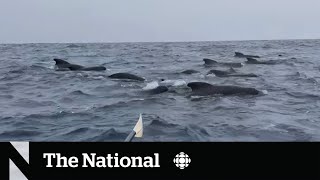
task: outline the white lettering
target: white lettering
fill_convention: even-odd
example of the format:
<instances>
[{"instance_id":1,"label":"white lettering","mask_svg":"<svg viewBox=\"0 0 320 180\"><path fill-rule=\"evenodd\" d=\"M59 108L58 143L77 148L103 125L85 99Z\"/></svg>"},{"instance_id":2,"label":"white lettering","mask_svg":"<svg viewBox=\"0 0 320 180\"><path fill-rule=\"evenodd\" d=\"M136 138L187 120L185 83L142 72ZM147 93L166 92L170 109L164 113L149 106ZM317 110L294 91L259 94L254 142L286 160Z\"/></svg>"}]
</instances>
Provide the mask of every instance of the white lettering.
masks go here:
<instances>
[{"instance_id":1,"label":"white lettering","mask_svg":"<svg viewBox=\"0 0 320 180\"><path fill-rule=\"evenodd\" d=\"M148 156L144 158L145 162L144 160L144 167L151 167L152 169L153 165L153 158Z\"/></svg>"},{"instance_id":2,"label":"white lettering","mask_svg":"<svg viewBox=\"0 0 320 180\"><path fill-rule=\"evenodd\" d=\"M108 154L106 158L108 163L108 167L112 168L113 166L111 162L111 160L114 158L110 155L112 154Z\"/></svg>"},{"instance_id":3,"label":"white lettering","mask_svg":"<svg viewBox=\"0 0 320 180\"><path fill-rule=\"evenodd\" d=\"M115 163L114 167L120 167L118 161L118 153L115 153L115 158L114 156Z\"/></svg>"},{"instance_id":4,"label":"white lettering","mask_svg":"<svg viewBox=\"0 0 320 180\"><path fill-rule=\"evenodd\" d=\"M102 167L106 167L106 163L105 160L107 160L103 157L97 157L97 164L96 162L97 167L100 167L98 168Z\"/></svg>"},{"instance_id":5,"label":"white lettering","mask_svg":"<svg viewBox=\"0 0 320 180\"><path fill-rule=\"evenodd\" d=\"M68 163L69 167L76 168L74 167L78 167L78 158L73 156L74 157L71 157L69 158Z\"/></svg>"},{"instance_id":6,"label":"white lettering","mask_svg":"<svg viewBox=\"0 0 320 180\"><path fill-rule=\"evenodd\" d=\"M91 167L95 167L95 159L96 153L90 153L91 157L91 160L88 154L86 153L82 153L83 159L83 166L81 167L88 167L88 166L86 162L88 161L88 163L89 163Z\"/></svg>"},{"instance_id":7,"label":"white lettering","mask_svg":"<svg viewBox=\"0 0 320 180\"><path fill-rule=\"evenodd\" d=\"M48 158L47 161L48 162L46 166L47 167L53 167L51 163L51 161L52 159L50 158L55 158L55 153L44 153L43 156L43 158Z\"/></svg>"},{"instance_id":8,"label":"white lettering","mask_svg":"<svg viewBox=\"0 0 320 180\"><path fill-rule=\"evenodd\" d=\"M55 167L68 167L67 162L67 157L63 156L62 157L60 153L56 153L57 159L57 166ZM64 162L61 162L62 161ZM61 165L62 164L64 165Z\"/></svg>"},{"instance_id":9,"label":"white lettering","mask_svg":"<svg viewBox=\"0 0 320 180\"><path fill-rule=\"evenodd\" d=\"M132 158L132 163L131 167L139 167L143 167L142 162L142 158L140 157L132 157L131 160ZM138 166L136 164L136 160L138 160Z\"/></svg>"},{"instance_id":10,"label":"white lettering","mask_svg":"<svg viewBox=\"0 0 320 180\"><path fill-rule=\"evenodd\" d=\"M125 168L129 167L131 165L131 161L129 157L122 157L120 160L120 165ZM127 162L127 164L124 164L124 160L128 161Z\"/></svg>"},{"instance_id":11,"label":"white lettering","mask_svg":"<svg viewBox=\"0 0 320 180\"><path fill-rule=\"evenodd\" d=\"M154 153L155 159L155 163L154 167L160 167L159 160L159 153Z\"/></svg>"}]
</instances>

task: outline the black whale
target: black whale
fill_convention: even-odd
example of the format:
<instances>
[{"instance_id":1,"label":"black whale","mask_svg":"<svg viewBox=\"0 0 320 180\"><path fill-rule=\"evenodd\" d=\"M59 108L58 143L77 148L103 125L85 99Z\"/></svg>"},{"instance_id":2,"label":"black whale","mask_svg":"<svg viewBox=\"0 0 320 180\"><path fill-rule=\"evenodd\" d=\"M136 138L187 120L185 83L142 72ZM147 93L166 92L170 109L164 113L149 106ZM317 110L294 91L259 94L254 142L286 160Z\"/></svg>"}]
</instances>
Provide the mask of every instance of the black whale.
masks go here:
<instances>
[{"instance_id":1,"label":"black whale","mask_svg":"<svg viewBox=\"0 0 320 180\"><path fill-rule=\"evenodd\" d=\"M206 66L221 65L231 67L236 67L234 68L238 67L242 67L243 66L242 63L233 63L229 62L221 63L223 62L218 62L214 60L206 58L204 58L203 61L204 61Z\"/></svg>"},{"instance_id":2,"label":"black whale","mask_svg":"<svg viewBox=\"0 0 320 180\"><path fill-rule=\"evenodd\" d=\"M247 95L256 95L260 94L260 91L259 91L254 88L249 88L234 86L221 86L213 85L208 83L202 82L191 82L186 85L192 89L192 94L194 95L198 95L202 96L219 94L226 95L234 95L238 94Z\"/></svg>"},{"instance_id":3,"label":"black whale","mask_svg":"<svg viewBox=\"0 0 320 180\"><path fill-rule=\"evenodd\" d=\"M246 55L242 53L239 52L235 52L235 56L234 54L235 57L244 58L260 58L260 56L252 55Z\"/></svg>"},{"instance_id":4,"label":"black whale","mask_svg":"<svg viewBox=\"0 0 320 180\"><path fill-rule=\"evenodd\" d=\"M139 81L145 81L145 79L141 77L128 73L117 73L110 75L109 78L118 79L134 80Z\"/></svg>"},{"instance_id":5,"label":"black whale","mask_svg":"<svg viewBox=\"0 0 320 180\"><path fill-rule=\"evenodd\" d=\"M80 71L102 71L106 70L106 68L102 66L89 67L85 67L80 65L74 64L72 64L64 60L60 59L54 59L54 60L56 63L56 68L57 66L59 71L63 70Z\"/></svg>"}]
</instances>

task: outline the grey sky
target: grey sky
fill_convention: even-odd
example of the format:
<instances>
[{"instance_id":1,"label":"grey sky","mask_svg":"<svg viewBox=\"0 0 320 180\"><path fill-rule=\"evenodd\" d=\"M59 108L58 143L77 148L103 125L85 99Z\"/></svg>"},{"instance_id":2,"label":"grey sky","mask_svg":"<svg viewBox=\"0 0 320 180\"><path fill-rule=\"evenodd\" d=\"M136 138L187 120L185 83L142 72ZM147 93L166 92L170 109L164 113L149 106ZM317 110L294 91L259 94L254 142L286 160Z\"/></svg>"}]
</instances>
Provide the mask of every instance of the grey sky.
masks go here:
<instances>
[{"instance_id":1,"label":"grey sky","mask_svg":"<svg viewBox=\"0 0 320 180\"><path fill-rule=\"evenodd\" d=\"M0 0L0 43L53 42L123 42L168 41L204 41L237 40L283 39L320 38L320 26L319 22L320 14L320 0L314 0Z\"/></svg>"}]
</instances>

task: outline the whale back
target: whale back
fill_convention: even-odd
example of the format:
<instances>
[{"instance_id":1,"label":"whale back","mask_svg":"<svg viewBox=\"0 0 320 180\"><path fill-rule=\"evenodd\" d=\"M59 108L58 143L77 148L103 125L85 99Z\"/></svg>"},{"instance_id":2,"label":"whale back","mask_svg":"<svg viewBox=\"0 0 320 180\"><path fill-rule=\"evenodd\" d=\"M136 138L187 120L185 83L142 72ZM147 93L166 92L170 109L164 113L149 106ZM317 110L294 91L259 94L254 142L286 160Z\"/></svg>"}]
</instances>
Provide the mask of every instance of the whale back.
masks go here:
<instances>
[{"instance_id":1,"label":"whale back","mask_svg":"<svg viewBox=\"0 0 320 180\"><path fill-rule=\"evenodd\" d=\"M217 70L213 69L214 70L210 70L207 74L215 74L217 76L225 76L229 74L229 72Z\"/></svg>"},{"instance_id":2,"label":"whale back","mask_svg":"<svg viewBox=\"0 0 320 180\"><path fill-rule=\"evenodd\" d=\"M208 83L202 82L192 82L187 84L187 86L191 88L193 93L196 95L211 95L215 94L232 95L239 94L258 95L259 93L259 91L254 88L250 88L234 86L218 86L212 85Z\"/></svg>"},{"instance_id":3,"label":"whale back","mask_svg":"<svg viewBox=\"0 0 320 180\"><path fill-rule=\"evenodd\" d=\"M70 66L69 64L67 68L72 71L80 70L84 67L83 66L72 64L70 64Z\"/></svg>"},{"instance_id":4,"label":"whale back","mask_svg":"<svg viewBox=\"0 0 320 180\"><path fill-rule=\"evenodd\" d=\"M191 88L193 92L194 91L195 91L200 89L211 88L214 86L208 83L202 82L191 82L186 85Z\"/></svg>"},{"instance_id":5,"label":"whale back","mask_svg":"<svg viewBox=\"0 0 320 180\"><path fill-rule=\"evenodd\" d=\"M97 66L95 67L90 67L80 69L83 71L105 71L106 69L106 67L102 66Z\"/></svg>"},{"instance_id":6,"label":"whale back","mask_svg":"<svg viewBox=\"0 0 320 180\"><path fill-rule=\"evenodd\" d=\"M251 63L255 62L259 62L259 61L253 58L248 57L247 60L249 62L253 62Z\"/></svg>"},{"instance_id":7,"label":"whale back","mask_svg":"<svg viewBox=\"0 0 320 180\"><path fill-rule=\"evenodd\" d=\"M129 79L133 80L144 81L145 79L135 75L127 73L115 73L117 74L113 74L109 76L110 78L119 79Z\"/></svg>"},{"instance_id":8,"label":"whale back","mask_svg":"<svg viewBox=\"0 0 320 180\"><path fill-rule=\"evenodd\" d=\"M260 58L260 56L252 55L246 55L242 53L238 52L235 52L235 57L239 57L248 58Z\"/></svg>"},{"instance_id":9,"label":"whale back","mask_svg":"<svg viewBox=\"0 0 320 180\"><path fill-rule=\"evenodd\" d=\"M253 58L247 58L247 63L251 64L249 63L254 64L263 64L272 65L278 63L274 60L266 61L259 61Z\"/></svg>"},{"instance_id":10,"label":"whale back","mask_svg":"<svg viewBox=\"0 0 320 180\"><path fill-rule=\"evenodd\" d=\"M219 89L216 89L215 86L212 85L208 83L202 82L191 82L186 85L192 89L192 95L197 95L204 96L216 94L223 94L219 92Z\"/></svg>"},{"instance_id":11,"label":"whale back","mask_svg":"<svg viewBox=\"0 0 320 180\"><path fill-rule=\"evenodd\" d=\"M191 70L187 70L180 72L183 74L191 74L198 73L200 72L195 70L189 69Z\"/></svg>"},{"instance_id":12,"label":"whale back","mask_svg":"<svg viewBox=\"0 0 320 180\"><path fill-rule=\"evenodd\" d=\"M228 62L224 63L220 63L226 66L233 67L238 67L236 68L241 67L243 66L242 63L235 63L231 62Z\"/></svg>"},{"instance_id":13,"label":"whale back","mask_svg":"<svg viewBox=\"0 0 320 180\"><path fill-rule=\"evenodd\" d=\"M232 74L229 76L236 77L258 77L258 75L251 73L247 74Z\"/></svg>"},{"instance_id":14,"label":"whale back","mask_svg":"<svg viewBox=\"0 0 320 180\"><path fill-rule=\"evenodd\" d=\"M259 93L259 91L254 88L250 88L234 86L214 86L215 90L215 94L232 95L240 94L253 95L258 95Z\"/></svg>"}]
</instances>

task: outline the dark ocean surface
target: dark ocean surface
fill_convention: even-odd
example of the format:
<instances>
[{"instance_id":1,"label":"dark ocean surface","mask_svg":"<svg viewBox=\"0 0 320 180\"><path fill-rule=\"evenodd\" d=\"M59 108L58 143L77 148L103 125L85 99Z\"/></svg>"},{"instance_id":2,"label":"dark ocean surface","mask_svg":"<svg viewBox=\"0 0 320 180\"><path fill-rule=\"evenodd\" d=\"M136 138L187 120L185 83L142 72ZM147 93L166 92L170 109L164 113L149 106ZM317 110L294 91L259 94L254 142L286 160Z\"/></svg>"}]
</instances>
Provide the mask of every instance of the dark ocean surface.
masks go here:
<instances>
[{"instance_id":1,"label":"dark ocean surface","mask_svg":"<svg viewBox=\"0 0 320 180\"><path fill-rule=\"evenodd\" d=\"M141 112L144 123L144 136L133 141L320 141L320 40L281 40L275 41L182 42L174 43L122 43L88 44L0 44L0 141L123 141L133 128ZM183 84L193 81L201 81L219 85L235 85L245 87L252 87L268 93L258 96L223 96L189 97L189 89ZM206 75L210 69L228 70L225 66L205 67L202 58L210 58L220 62L242 62L245 66L234 69L240 73L254 73L260 77L216 77L212 75ZM55 71L53 58L62 58L72 63L87 66L104 65L108 70L101 72ZM146 86L151 87L162 78L173 82L169 92L153 95L141 93ZM271 65L245 64L246 59L233 57L235 51L261 56L260 61L275 60L277 64ZM111 79L107 76L119 72L127 72L144 77L146 82L127 81ZM179 73L188 69L193 69L201 72L189 75Z\"/></svg>"}]
</instances>

